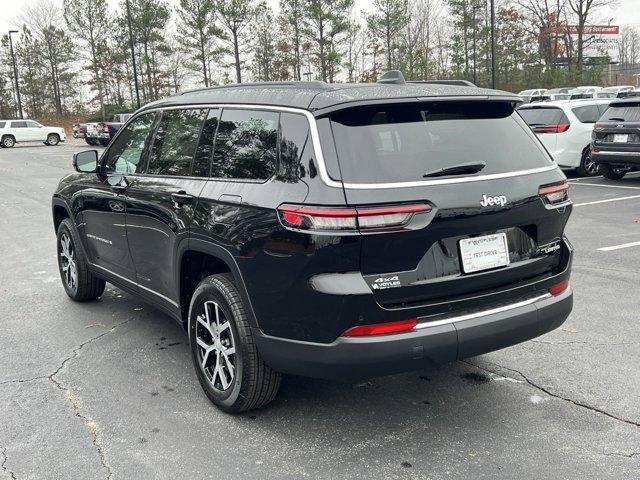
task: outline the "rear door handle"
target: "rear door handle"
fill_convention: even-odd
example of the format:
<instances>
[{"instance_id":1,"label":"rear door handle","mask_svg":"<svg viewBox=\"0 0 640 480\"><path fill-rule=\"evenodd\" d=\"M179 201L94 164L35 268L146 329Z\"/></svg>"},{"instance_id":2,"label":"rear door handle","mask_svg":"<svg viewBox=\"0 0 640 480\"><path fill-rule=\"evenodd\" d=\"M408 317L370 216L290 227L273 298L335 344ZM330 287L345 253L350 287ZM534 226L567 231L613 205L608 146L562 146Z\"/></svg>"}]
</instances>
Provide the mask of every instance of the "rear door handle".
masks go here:
<instances>
[{"instance_id":1,"label":"rear door handle","mask_svg":"<svg viewBox=\"0 0 640 480\"><path fill-rule=\"evenodd\" d=\"M174 202L180 204L188 204L192 202L194 197L193 196L193 195L188 194L184 191L178 191L180 192L175 192L171 194L171 197Z\"/></svg>"}]
</instances>

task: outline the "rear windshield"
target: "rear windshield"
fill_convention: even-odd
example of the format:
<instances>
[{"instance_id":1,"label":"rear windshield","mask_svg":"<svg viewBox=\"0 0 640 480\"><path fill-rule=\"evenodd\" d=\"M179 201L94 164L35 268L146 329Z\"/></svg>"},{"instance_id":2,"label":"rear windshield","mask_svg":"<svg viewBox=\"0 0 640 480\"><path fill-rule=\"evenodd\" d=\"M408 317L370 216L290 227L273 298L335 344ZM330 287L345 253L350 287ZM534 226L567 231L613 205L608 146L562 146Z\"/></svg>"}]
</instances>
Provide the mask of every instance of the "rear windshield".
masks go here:
<instances>
[{"instance_id":1,"label":"rear windshield","mask_svg":"<svg viewBox=\"0 0 640 480\"><path fill-rule=\"evenodd\" d=\"M617 106L610 106L601 118L602 121L613 121L636 122L640 122L640 103L638 104L629 104Z\"/></svg>"},{"instance_id":2,"label":"rear windshield","mask_svg":"<svg viewBox=\"0 0 640 480\"><path fill-rule=\"evenodd\" d=\"M375 183L410 182L427 180L424 175L438 170L468 164L485 162L485 166L478 175L502 173L547 166L552 162L526 127L513 112L511 105L504 103L477 102L464 104L458 103L441 102L403 105L381 105L353 108L340 111L330 118L343 180L348 183Z\"/></svg>"},{"instance_id":3,"label":"rear windshield","mask_svg":"<svg viewBox=\"0 0 640 480\"><path fill-rule=\"evenodd\" d=\"M562 109L555 107L544 107L542 108L521 108L517 110L520 115L530 127L536 127L550 125L555 125L569 122Z\"/></svg>"}]
</instances>

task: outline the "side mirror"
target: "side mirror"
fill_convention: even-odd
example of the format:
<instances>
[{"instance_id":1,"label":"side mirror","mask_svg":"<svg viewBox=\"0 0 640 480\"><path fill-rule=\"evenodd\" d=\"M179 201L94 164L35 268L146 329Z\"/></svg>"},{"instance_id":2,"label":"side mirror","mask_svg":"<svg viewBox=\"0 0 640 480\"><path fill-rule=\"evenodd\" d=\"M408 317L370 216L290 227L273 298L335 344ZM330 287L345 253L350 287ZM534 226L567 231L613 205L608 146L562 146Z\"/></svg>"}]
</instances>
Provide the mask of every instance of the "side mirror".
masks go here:
<instances>
[{"instance_id":1,"label":"side mirror","mask_svg":"<svg viewBox=\"0 0 640 480\"><path fill-rule=\"evenodd\" d=\"M73 159L73 165L75 170L81 173L95 173L98 169L98 154L97 150L87 150L74 154Z\"/></svg>"}]
</instances>

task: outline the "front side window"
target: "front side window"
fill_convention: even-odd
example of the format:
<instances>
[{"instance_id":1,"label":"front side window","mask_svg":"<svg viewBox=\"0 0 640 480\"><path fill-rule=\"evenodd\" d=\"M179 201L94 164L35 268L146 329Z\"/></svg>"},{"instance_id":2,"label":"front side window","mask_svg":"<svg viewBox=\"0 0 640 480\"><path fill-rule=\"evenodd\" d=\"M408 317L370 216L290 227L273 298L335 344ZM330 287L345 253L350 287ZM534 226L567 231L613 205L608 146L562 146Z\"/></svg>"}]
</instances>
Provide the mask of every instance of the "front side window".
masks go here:
<instances>
[{"instance_id":1,"label":"front side window","mask_svg":"<svg viewBox=\"0 0 640 480\"><path fill-rule=\"evenodd\" d=\"M220 121L216 138L214 155L211 176L215 178L251 180L268 180L275 172L277 160L277 146L279 114L275 112L254 110L224 109Z\"/></svg>"},{"instance_id":2,"label":"front side window","mask_svg":"<svg viewBox=\"0 0 640 480\"><path fill-rule=\"evenodd\" d=\"M27 121L26 124L27 127L30 128L40 128L40 124L36 123L38 122L31 121Z\"/></svg>"},{"instance_id":3,"label":"front side window","mask_svg":"<svg viewBox=\"0 0 640 480\"><path fill-rule=\"evenodd\" d=\"M143 166L141 161L143 153L148 146L151 130L155 116L155 113L146 113L138 117L120 131L107 152L104 165L107 173L133 173L140 172Z\"/></svg>"},{"instance_id":4,"label":"front side window","mask_svg":"<svg viewBox=\"0 0 640 480\"><path fill-rule=\"evenodd\" d=\"M167 110L163 112L156 131L149 159L149 163L145 173L151 175L187 176L191 174L192 165L202 126L207 110L203 109L196 109L188 110Z\"/></svg>"}]
</instances>

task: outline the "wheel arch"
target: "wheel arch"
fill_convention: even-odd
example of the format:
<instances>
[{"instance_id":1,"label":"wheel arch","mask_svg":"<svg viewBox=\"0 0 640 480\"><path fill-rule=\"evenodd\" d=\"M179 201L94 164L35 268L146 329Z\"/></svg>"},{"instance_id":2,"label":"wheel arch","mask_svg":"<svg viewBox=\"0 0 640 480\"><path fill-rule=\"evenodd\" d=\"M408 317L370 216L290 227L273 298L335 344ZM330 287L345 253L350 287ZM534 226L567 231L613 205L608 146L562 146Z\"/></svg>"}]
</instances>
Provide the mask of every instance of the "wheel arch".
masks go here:
<instances>
[{"instance_id":1,"label":"wheel arch","mask_svg":"<svg viewBox=\"0 0 640 480\"><path fill-rule=\"evenodd\" d=\"M64 219L69 218L73 220L70 210L66 204L62 199L56 198L52 199L52 212L54 227L54 232L57 233L59 226Z\"/></svg>"},{"instance_id":2,"label":"wheel arch","mask_svg":"<svg viewBox=\"0 0 640 480\"><path fill-rule=\"evenodd\" d=\"M221 273L229 273L233 276L234 282L239 291L246 308L247 315L252 327L258 327L258 323L240 270L232 254L226 249L215 243L205 240L191 238L183 242L184 247L180 248L175 263L176 283L179 287L179 297L182 325L186 329L188 325L188 314L191 298L200 281L208 276Z\"/></svg>"}]
</instances>

